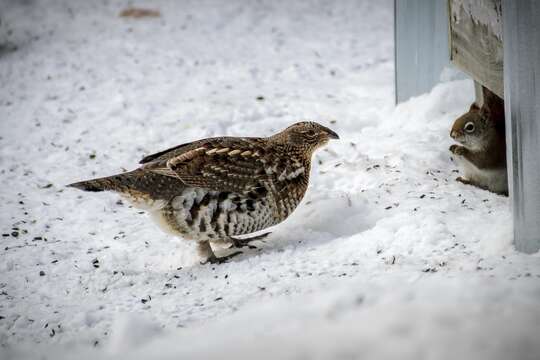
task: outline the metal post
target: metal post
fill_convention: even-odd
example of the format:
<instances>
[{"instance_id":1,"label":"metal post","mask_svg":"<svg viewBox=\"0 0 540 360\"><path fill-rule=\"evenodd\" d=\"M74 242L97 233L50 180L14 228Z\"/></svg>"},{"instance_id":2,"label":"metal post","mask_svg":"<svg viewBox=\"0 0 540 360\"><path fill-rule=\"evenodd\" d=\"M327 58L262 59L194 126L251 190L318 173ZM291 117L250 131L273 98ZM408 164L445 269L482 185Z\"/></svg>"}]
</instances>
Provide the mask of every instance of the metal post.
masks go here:
<instances>
[{"instance_id":1,"label":"metal post","mask_svg":"<svg viewBox=\"0 0 540 360\"><path fill-rule=\"evenodd\" d=\"M530 253L540 250L540 22L540 2L533 0L502 0L504 47L504 91L509 182L514 221L514 239L517 250Z\"/></svg>"},{"instance_id":2,"label":"metal post","mask_svg":"<svg viewBox=\"0 0 540 360\"><path fill-rule=\"evenodd\" d=\"M428 92L437 84L441 82L441 75L446 67L451 68L450 63L448 33L448 0L395 0L394 4L395 55L395 78L396 104L412 97Z\"/></svg>"}]
</instances>

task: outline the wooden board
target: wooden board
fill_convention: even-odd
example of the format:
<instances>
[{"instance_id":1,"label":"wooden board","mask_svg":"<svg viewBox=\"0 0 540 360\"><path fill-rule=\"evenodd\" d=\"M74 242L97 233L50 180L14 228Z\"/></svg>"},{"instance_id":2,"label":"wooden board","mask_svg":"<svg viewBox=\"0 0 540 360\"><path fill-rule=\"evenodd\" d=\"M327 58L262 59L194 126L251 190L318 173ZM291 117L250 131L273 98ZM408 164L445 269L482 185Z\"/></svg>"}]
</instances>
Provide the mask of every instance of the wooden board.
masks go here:
<instances>
[{"instance_id":1,"label":"wooden board","mask_svg":"<svg viewBox=\"0 0 540 360\"><path fill-rule=\"evenodd\" d=\"M486 87L499 96L504 98L503 73L503 42L501 38L502 20L501 0L449 0L450 28L449 34L450 50L450 58L452 63L482 85ZM478 11L481 16L477 15L474 10Z\"/></svg>"}]
</instances>

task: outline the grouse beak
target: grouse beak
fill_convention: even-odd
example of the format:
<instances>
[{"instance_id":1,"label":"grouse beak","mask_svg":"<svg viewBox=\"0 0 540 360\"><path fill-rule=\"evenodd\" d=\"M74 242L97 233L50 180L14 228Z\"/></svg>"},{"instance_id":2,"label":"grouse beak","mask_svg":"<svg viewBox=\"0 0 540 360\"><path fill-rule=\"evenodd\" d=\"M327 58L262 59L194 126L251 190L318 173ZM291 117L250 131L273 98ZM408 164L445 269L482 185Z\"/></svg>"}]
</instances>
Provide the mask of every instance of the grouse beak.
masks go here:
<instances>
[{"instance_id":1,"label":"grouse beak","mask_svg":"<svg viewBox=\"0 0 540 360\"><path fill-rule=\"evenodd\" d=\"M339 135L333 131L327 128L325 128L326 133L327 132L329 139L339 139Z\"/></svg>"}]
</instances>

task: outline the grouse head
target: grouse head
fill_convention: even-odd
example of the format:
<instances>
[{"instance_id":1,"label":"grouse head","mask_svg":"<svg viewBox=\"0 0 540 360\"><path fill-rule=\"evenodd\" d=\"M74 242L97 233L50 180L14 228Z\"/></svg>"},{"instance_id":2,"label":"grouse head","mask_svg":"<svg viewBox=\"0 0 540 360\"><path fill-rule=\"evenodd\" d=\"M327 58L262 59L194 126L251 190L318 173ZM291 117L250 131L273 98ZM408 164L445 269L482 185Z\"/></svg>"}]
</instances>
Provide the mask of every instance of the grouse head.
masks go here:
<instances>
[{"instance_id":1,"label":"grouse head","mask_svg":"<svg viewBox=\"0 0 540 360\"><path fill-rule=\"evenodd\" d=\"M305 151L310 153L318 148L327 144L330 139L339 139L339 136L333 131L328 128L315 122L305 121L293 124L279 133L273 136L274 140L287 146Z\"/></svg>"}]
</instances>

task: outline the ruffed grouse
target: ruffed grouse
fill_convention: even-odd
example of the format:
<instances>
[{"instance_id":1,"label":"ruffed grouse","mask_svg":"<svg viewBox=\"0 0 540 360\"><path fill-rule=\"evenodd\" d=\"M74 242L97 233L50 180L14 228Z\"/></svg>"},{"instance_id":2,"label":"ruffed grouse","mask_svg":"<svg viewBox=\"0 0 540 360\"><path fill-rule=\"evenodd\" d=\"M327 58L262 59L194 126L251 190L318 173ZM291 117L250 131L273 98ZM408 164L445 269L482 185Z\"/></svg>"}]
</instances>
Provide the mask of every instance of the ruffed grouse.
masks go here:
<instances>
[{"instance_id":1,"label":"ruffed grouse","mask_svg":"<svg viewBox=\"0 0 540 360\"><path fill-rule=\"evenodd\" d=\"M318 148L326 144L328 140L340 138L335 132L315 122L299 122L268 138L242 137L220 137L204 139L181 145L147 156L140 161L141 167L132 171L108 177L79 182L67 185L87 191L115 191L126 197L137 207L147 210L161 227L168 232L183 238L197 241L199 254L207 261L214 263L224 261L241 252L222 257L216 257L209 243L229 243L236 247L246 246L252 241L266 235L240 239L235 236L253 233L279 223L286 219L301 201L308 186L312 154Z\"/></svg>"}]
</instances>

